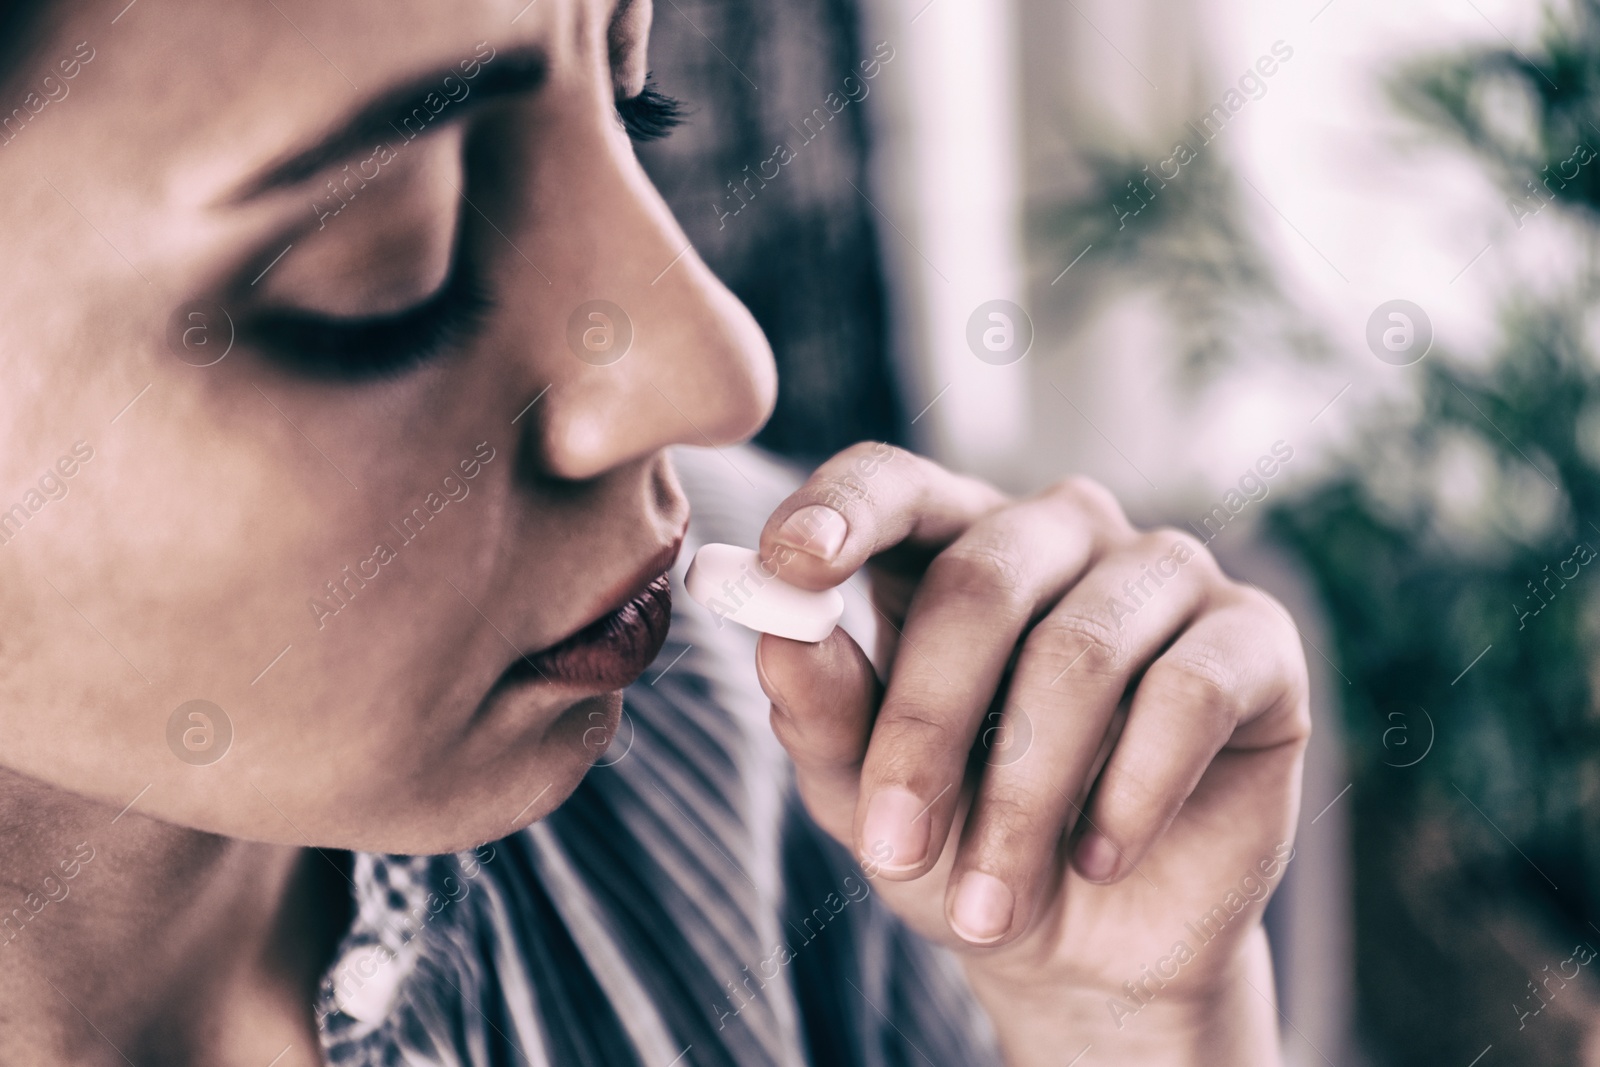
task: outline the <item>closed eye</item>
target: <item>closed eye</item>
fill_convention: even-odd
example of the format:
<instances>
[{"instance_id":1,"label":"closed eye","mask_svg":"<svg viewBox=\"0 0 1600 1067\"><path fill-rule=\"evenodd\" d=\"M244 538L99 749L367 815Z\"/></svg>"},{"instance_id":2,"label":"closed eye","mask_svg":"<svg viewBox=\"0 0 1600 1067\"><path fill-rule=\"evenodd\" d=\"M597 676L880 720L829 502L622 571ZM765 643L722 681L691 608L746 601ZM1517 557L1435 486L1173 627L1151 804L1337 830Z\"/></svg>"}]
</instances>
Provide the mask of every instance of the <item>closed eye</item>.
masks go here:
<instances>
[{"instance_id":1,"label":"closed eye","mask_svg":"<svg viewBox=\"0 0 1600 1067\"><path fill-rule=\"evenodd\" d=\"M615 107L624 128L635 142L645 142L662 139L685 121L684 109L680 101L659 91L652 80L647 79L644 89L634 96L616 101Z\"/></svg>"},{"instance_id":2,"label":"closed eye","mask_svg":"<svg viewBox=\"0 0 1600 1067\"><path fill-rule=\"evenodd\" d=\"M380 316L352 318L296 310L266 311L246 320L242 329L251 342L265 349L276 362L296 373L315 378L348 381L398 376L473 338L486 321L494 305L492 294L470 265L458 261L444 285L436 293L407 309Z\"/></svg>"}]
</instances>

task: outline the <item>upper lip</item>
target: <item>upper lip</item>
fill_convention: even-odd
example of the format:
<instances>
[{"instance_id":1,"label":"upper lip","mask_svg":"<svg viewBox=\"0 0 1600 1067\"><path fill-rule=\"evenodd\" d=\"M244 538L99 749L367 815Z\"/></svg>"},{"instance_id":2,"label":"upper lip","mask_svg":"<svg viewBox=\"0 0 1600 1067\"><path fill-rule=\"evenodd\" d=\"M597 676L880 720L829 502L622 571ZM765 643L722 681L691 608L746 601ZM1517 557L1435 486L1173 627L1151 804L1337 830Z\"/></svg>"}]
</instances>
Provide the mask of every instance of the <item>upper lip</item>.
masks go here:
<instances>
[{"instance_id":1,"label":"upper lip","mask_svg":"<svg viewBox=\"0 0 1600 1067\"><path fill-rule=\"evenodd\" d=\"M665 546L609 590L602 608L568 631L559 639L542 648L523 653L521 660L556 648L569 641L589 627L613 614L642 594L650 583L670 571L681 551L685 534L680 532L669 545Z\"/></svg>"}]
</instances>

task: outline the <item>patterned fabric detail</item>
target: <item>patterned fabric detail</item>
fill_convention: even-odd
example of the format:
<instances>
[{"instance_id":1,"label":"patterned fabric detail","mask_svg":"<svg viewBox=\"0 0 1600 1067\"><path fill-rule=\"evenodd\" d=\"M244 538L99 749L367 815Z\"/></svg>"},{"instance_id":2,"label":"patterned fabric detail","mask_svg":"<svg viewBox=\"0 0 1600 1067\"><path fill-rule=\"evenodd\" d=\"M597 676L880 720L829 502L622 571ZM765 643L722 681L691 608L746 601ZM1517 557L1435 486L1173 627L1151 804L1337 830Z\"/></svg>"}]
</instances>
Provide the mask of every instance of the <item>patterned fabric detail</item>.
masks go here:
<instances>
[{"instance_id":1,"label":"patterned fabric detail","mask_svg":"<svg viewBox=\"0 0 1600 1067\"><path fill-rule=\"evenodd\" d=\"M354 856L356 918L322 987L318 1010L327 1061L344 1067L535 1065L539 1067L873 1067L999 1063L991 1032L951 957L912 935L885 909L847 853L819 831L800 807L788 763L766 724L767 706L753 675L754 634L715 621L680 594L669 640L655 666L627 692L622 725L610 749L565 804L529 829L471 852L439 857ZM696 515L685 559L706 539L753 545L764 515L797 483L795 474L752 448L677 456ZM871 611L855 589L844 625L870 648Z\"/></svg>"}]
</instances>

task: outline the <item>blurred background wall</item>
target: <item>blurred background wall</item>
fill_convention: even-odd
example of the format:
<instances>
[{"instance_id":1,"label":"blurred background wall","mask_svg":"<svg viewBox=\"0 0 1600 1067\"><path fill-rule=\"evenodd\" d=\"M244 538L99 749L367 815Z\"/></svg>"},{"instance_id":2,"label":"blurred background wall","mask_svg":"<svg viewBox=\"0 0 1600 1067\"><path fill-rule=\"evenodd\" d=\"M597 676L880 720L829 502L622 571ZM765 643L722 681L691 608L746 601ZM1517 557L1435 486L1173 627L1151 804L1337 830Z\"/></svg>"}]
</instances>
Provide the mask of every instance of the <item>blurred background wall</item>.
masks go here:
<instances>
[{"instance_id":1,"label":"blurred background wall","mask_svg":"<svg viewBox=\"0 0 1600 1067\"><path fill-rule=\"evenodd\" d=\"M663 0L652 42L658 82L691 110L688 126L641 153L698 247L769 331L783 387L763 444L803 461L867 436L907 443L1022 492L1079 471L1113 487L1137 520L1193 527L1235 573L1276 593L1299 621L1317 688L1318 735L1309 762L1297 860L1271 911L1286 1043L1295 1064L1600 1064L1592 1039L1600 993L1583 947L1600 945L1600 787L1594 693L1600 611L1585 553L1600 547L1600 391L1592 355L1596 208L1600 203L1600 23L1593 0L1544 7L1524 0L1009 0Z\"/></svg>"}]
</instances>

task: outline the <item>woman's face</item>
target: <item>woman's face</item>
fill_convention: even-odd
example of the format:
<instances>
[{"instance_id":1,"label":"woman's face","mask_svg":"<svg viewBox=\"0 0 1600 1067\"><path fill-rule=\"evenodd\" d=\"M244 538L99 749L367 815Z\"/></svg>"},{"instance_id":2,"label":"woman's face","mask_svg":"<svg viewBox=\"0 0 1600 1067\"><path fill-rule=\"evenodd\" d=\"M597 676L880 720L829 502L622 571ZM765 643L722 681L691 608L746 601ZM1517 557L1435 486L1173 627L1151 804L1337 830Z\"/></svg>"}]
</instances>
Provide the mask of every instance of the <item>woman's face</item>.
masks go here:
<instances>
[{"instance_id":1,"label":"woman's face","mask_svg":"<svg viewBox=\"0 0 1600 1067\"><path fill-rule=\"evenodd\" d=\"M662 448L672 443L725 444L749 436L770 411L775 375L759 328L694 253L635 159L615 103L643 89L650 0L398 0L113 3L78 5L46 25L0 105L0 708L0 765L119 808L231 836L373 850L442 852L499 836L546 813L567 796L612 735L625 685L661 644L660 603L649 596L585 633L669 566L688 512Z\"/></svg>"}]
</instances>

